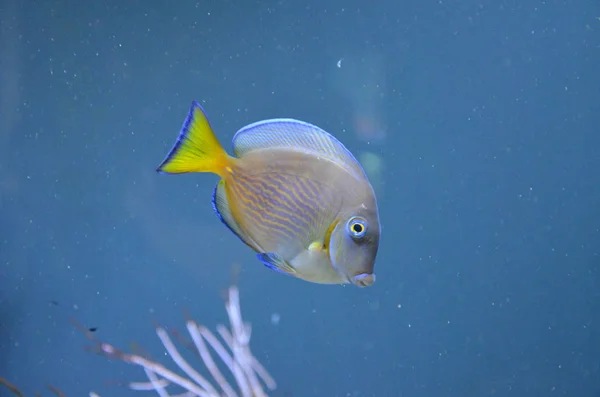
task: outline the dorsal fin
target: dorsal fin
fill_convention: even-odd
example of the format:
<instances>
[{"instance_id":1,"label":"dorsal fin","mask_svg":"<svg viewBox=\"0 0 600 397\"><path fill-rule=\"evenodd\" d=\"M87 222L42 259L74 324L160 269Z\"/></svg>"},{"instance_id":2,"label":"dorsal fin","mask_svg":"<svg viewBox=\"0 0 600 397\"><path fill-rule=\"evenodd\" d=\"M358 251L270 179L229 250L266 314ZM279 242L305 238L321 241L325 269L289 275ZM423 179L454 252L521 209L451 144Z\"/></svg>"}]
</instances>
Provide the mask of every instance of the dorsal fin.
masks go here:
<instances>
[{"instance_id":1,"label":"dorsal fin","mask_svg":"<svg viewBox=\"0 0 600 397\"><path fill-rule=\"evenodd\" d=\"M293 119L282 118L265 120L250 124L237 131L233 139L234 153L241 158L245 154L254 150L269 148L286 148L300 150L304 150L338 163L355 173L356 177L366 178L365 172L349 150L337 139L322 129L309 123Z\"/></svg>"}]
</instances>

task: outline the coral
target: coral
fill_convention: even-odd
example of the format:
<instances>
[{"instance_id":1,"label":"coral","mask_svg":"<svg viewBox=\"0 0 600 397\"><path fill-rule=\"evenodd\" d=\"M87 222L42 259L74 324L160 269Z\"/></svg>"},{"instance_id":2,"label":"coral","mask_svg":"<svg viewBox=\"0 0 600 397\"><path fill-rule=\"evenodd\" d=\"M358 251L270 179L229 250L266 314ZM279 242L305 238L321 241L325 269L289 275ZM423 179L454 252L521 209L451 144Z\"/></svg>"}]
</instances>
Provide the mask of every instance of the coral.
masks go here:
<instances>
[{"instance_id":1,"label":"coral","mask_svg":"<svg viewBox=\"0 0 600 397\"><path fill-rule=\"evenodd\" d=\"M276 384L272 377L253 355L250 348L251 326L242 320L238 289L234 286L229 288L225 306L229 317L230 329L221 324L216 327L220 340L208 328L191 320L186 321L186 325L191 341L184 342L197 356L212 379L211 381L197 369L184 359L166 330L162 327L157 327L156 332L166 351L176 366L176 369L170 369L157 361L147 358L141 354L127 353L108 343L97 340L92 332L83 329L84 334L94 343L93 351L103 356L142 368L148 381L128 382L127 386L132 390L155 391L162 397L174 396L173 390L178 388L177 395L208 397L262 397L267 396L265 389L269 391L276 389ZM24 397L17 387L0 377L0 384L5 386L17 396ZM64 396L57 388L49 387L59 397ZM224 366L227 370L225 376L218 366ZM100 397L95 393L90 391L90 397ZM217 363L212 356L216 353ZM179 339L184 340L183 336L177 335ZM235 383L231 384L232 379Z\"/></svg>"}]
</instances>

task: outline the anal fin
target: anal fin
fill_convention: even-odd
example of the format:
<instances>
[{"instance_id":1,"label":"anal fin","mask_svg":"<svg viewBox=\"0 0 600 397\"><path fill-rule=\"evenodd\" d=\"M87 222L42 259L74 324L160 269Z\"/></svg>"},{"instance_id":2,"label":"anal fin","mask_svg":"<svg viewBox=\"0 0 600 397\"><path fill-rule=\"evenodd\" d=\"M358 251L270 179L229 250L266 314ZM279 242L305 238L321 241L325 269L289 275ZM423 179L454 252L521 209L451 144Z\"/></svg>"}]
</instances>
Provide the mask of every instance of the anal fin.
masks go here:
<instances>
[{"instance_id":1,"label":"anal fin","mask_svg":"<svg viewBox=\"0 0 600 397\"><path fill-rule=\"evenodd\" d=\"M277 272L292 276L295 276L296 270L292 267L283 259L278 255L274 253L258 253L257 257L265 266Z\"/></svg>"}]
</instances>

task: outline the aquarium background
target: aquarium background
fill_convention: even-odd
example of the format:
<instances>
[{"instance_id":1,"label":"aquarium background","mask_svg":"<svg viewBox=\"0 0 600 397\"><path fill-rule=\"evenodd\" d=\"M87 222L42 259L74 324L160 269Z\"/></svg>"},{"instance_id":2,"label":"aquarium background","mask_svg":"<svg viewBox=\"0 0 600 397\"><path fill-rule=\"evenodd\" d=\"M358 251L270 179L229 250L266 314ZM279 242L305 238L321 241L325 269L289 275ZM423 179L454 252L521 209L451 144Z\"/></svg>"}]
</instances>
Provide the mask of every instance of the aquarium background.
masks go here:
<instances>
[{"instance_id":1,"label":"aquarium background","mask_svg":"<svg viewBox=\"0 0 600 397\"><path fill-rule=\"evenodd\" d=\"M3 0L0 5L0 373L31 395L52 383L71 397L94 391L106 396L134 396L118 382L145 379L141 370L88 353L85 338L68 319L96 328L96 337L126 348L133 342L169 364L153 329L155 323L183 330L186 313L210 326L226 320L221 292L232 282L237 267L243 314L253 325L253 351L279 382L274 396L362 397L367 396L567 396L600 396L600 4L596 1L356 1L61 1ZM162 176L154 171L175 140L192 100L201 101L218 136L227 149L237 128L264 118L291 117L315 123L338 137L363 162L377 191L383 231L376 267L377 283L368 288L314 285L269 271L213 214L210 199L217 176L200 174Z\"/></svg>"}]
</instances>

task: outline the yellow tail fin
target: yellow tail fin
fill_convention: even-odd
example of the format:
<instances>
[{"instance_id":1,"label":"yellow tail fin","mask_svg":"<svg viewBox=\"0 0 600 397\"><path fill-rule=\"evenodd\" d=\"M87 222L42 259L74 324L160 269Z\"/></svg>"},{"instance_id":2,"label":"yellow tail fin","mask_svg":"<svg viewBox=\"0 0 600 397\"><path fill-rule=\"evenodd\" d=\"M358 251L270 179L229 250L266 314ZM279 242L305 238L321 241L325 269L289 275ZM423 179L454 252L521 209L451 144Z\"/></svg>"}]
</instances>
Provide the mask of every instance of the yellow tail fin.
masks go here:
<instances>
[{"instance_id":1,"label":"yellow tail fin","mask_svg":"<svg viewBox=\"0 0 600 397\"><path fill-rule=\"evenodd\" d=\"M203 110L198 102L193 102L191 108L176 142L172 149L158 168L157 172L162 173L173 174L193 172L211 172L223 176L230 162L230 158L221 145L214 134L206 116Z\"/></svg>"}]
</instances>

